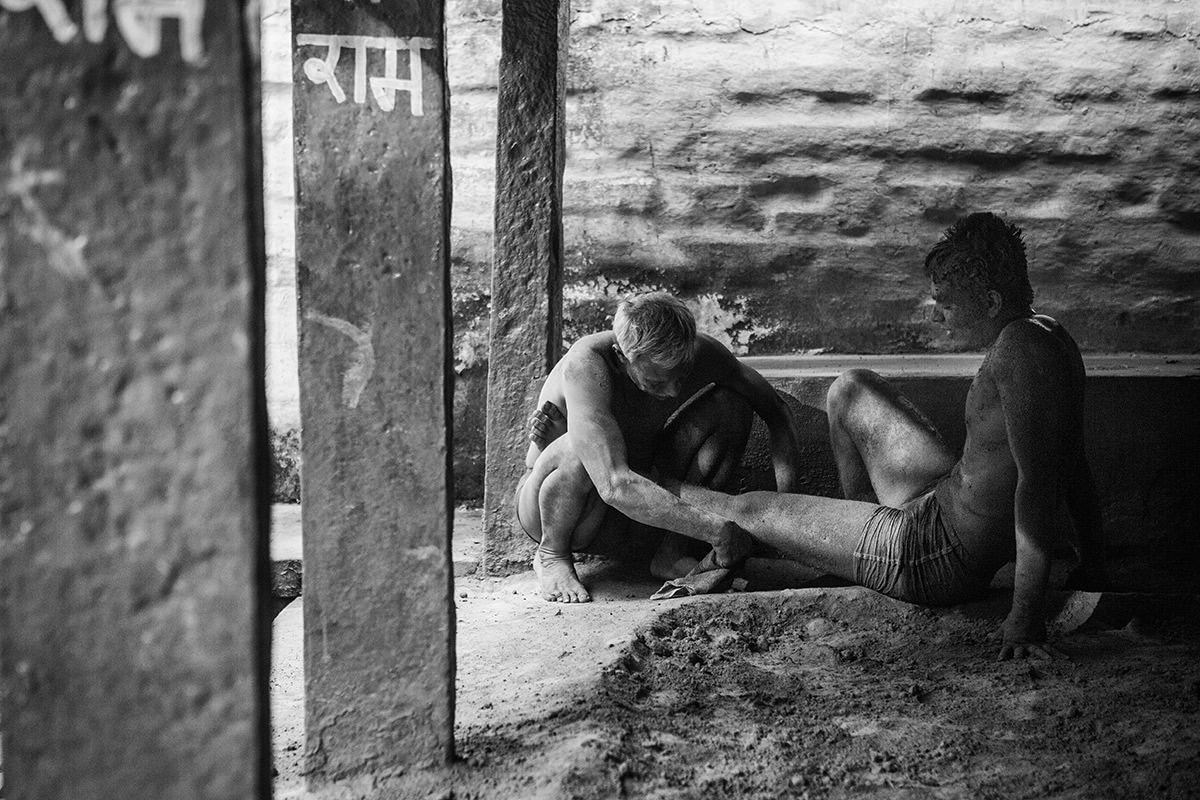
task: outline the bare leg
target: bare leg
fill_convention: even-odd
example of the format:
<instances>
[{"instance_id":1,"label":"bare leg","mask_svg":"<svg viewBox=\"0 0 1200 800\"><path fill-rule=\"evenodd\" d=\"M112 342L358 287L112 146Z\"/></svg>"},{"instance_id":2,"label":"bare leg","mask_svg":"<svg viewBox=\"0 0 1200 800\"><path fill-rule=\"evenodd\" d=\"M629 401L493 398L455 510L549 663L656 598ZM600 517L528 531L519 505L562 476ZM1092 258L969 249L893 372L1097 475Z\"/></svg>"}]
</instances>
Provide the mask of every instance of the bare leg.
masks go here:
<instances>
[{"instance_id":1,"label":"bare leg","mask_svg":"<svg viewBox=\"0 0 1200 800\"><path fill-rule=\"evenodd\" d=\"M691 483L727 492L731 487L735 472L745 450L753 419L753 413L749 404L742 396L726 388L715 387L688 403L662 431L656 450L656 467L660 473Z\"/></svg>"},{"instance_id":2,"label":"bare leg","mask_svg":"<svg viewBox=\"0 0 1200 800\"><path fill-rule=\"evenodd\" d=\"M607 508L599 499L585 471L570 446L569 436L563 436L550 444L518 487L516 500L519 518L526 531L540 543L533 562L543 598L553 602L588 602L591 598L575 572L573 552L584 548L595 538Z\"/></svg>"},{"instance_id":3,"label":"bare leg","mask_svg":"<svg viewBox=\"0 0 1200 800\"><path fill-rule=\"evenodd\" d=\"M681 479L689 483L724 491L731 487L736 469L743 455L749 435L753 412L745 399L732 390L715 388L693 400L663 429L656 451L656 468L658 475ZM665 581L691 572L709 546L667 530L651 563L651 573ZM742 555L742 538L731 531L727 560L738 560Z\"/></svg>"},{"instance_id":4,"label":"bare leg","mask_svg":"<svg viewBox=\"0 0 1200 800\"><path fill-rule=\"evenodd\" d=\"M671 487L684 501L727 518L758 540L775 548L790 558L825 572L851 581L855 580L854 553L867 520L878 508L877 504L806 495L758 491L739 495L730 495L687 484Z\"/></svg>"},{"instance_id":5,"label":"bare leg","mask_svg":"<svg viewBox=\"0 0 1200 800\"><path fill-rule=\"evenodd\" d=\"M952 469L956 459L932 424L912 403L876 373L865 369L852 369L842 374L830 387L827 400L831 440L844 498L899 507Z\"/></svg>"}]
</instances>

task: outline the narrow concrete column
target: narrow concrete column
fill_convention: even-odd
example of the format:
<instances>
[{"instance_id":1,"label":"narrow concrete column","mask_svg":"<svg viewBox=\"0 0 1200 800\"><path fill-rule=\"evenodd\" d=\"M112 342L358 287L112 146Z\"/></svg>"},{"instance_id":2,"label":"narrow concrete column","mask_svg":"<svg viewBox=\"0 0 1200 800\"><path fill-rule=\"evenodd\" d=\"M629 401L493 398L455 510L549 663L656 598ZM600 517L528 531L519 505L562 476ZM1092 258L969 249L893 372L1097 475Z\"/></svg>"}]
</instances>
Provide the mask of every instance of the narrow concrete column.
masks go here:
<instances>
[{"instance_id":1,"label":"narrow concrete column","mask_svg":"<svg viewBox=\"0 0 1200 800\"><path fill-rule=\"evenodd\" d=\"M561 352L562 306L562 178L565 161L564 106L569 18L569 0L505 0L503 4L502 41L499 82L495 225L487 405L484 568L494 574L528 566L533 546L514 521L512 500L516 484L523 471L528 441L527 421L541 384Z\"/></svg>"},{"instance_id":2,"label":"narrow concrete column","mask_svg":"<svg viewBox=\"0 0 1200 800\"><path fill-rule=\"evenodd\" d=\"M267 553L262 324L261 176L256 165L255 65L246 63L247 36L239 1L214 0L140 6L137 11L80 15L81 4L0 0L0 642L5 800L64 798L264 798L269 792Z\"/></svg>"},{"instance_id":3,"label":"narrow concrete column","mask_svg":"<svg viewBox=\"0 0 1200 800\"><path fill-rule=\"evenodd\" d=\"M448 229L450 195L442 1L379 3L368 0L325 0L292 4L297 193L297 282L300 314L299 359L302 430L307 763L312 788L357 778L384 779L417 765L444 763L453 752L454 618L450 548L451 510L449 442L453 375L450 362Z\"/></svg>"}]
</instances>

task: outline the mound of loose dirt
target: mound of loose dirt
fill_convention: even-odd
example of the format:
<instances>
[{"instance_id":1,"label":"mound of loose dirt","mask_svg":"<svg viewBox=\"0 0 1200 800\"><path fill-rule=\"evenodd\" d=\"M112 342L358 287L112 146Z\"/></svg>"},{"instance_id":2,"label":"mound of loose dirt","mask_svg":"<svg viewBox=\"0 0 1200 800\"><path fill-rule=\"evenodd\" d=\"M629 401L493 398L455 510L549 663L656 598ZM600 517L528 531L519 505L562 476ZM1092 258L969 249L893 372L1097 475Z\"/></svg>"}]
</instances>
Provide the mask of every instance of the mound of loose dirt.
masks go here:
<instances>
[{"instance_id":1,"label":"mound of loose dirt","mask_svg":"<svg viewBox=\"0 0 1200 800\"><path fill-rule=\"evenodd\" d=\"M1079 797L1196 797L1200 791L1200 631L1188 621L1167 622L1149 630L1116 629L1094 622L1058 641L1071 660L997 662L993 637L999 618L966 610L934 611L889 601L865 590L850 588L716 597L665 612L604 670L599 686L557 717L468 736L459 745L471 772L457 775L457 798L532 797L589 798L790 798L851 796L1012 798Z\"/></svg>"},{"instance_id":2,"label":"mound of loose dirt","mask_svg":"<svg viewBox=\"0 0 1200 800\"><path fill-rule=\"evenodd\" d=\"M1182 617L1167 604L1141 620L1083 603L1092 621L1055 641L1071 660L998 662L994 634L1009 605L1006 592L974 606L943 610L921 609L854 587L715 596L651 605L629 586L601 583L594 603L570 608L540 602L531 586L504 583L490 594L482 584L460 597L463 646L459 680L461 708L457 764L408 776L387 787L365 783L336 797L462 800L629 798L831 798L871 796L894 798L1200 798L1200 628L1194 602ZM633 619L642 619L636 636L612 640Z\"/></svg>"}]
</instances>

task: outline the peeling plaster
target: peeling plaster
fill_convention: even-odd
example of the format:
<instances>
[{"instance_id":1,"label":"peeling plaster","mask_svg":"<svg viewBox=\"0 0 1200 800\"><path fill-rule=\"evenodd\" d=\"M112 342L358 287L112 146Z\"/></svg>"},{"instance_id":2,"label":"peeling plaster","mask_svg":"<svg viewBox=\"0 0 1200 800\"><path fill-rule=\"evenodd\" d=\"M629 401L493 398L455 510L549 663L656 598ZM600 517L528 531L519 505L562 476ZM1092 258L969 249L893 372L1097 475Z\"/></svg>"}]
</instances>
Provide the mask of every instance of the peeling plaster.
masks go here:
<instances>
[{"instance_id":1,"label":"peeling plaster","mask_svg":"<svg viewBox=\"0 0 1200 800\"><path fill-rule=\"evenodd\" d=\"M745 297L728 298L716 293L707 293L691 298L681 298L696 319L697 330L721 342L736 355L745 355L755 340L774 332L781 326L761 324L750 317L749 299ZM626 296L657 291L671 291L665 287L653 284L635 284L622 280L611 281L601 276L564 286L564 305L568 307L600 302L615 303Z\"/></svg>"},{"instance_id":2,"label":"peeling plaster","mask_svg":"<svg viewBox=\"0 0 1200 800\"><path fill-rule=\"evenodd\" d=\"M479 325L477 320L472 320L468 329L462 332L455 354L454 370L460 374L471 368L487 364L489 352L489 333L485 325Z\"/></svg>"},{"instance_id":3,"label":"peeling plaster","mask_svg":"<svg viewBox=\"0 0 1200 800\"><path fill-rule=\"evenodd\" d=\"M737 297L729 301L719 294L705 294L685 302L696 317L698 330L720 341L736 355L747 355L750 346L756 339L775 332L779 325L765 325L757 323L749 317L747 297Z\"/></svg>"}]
</instances>

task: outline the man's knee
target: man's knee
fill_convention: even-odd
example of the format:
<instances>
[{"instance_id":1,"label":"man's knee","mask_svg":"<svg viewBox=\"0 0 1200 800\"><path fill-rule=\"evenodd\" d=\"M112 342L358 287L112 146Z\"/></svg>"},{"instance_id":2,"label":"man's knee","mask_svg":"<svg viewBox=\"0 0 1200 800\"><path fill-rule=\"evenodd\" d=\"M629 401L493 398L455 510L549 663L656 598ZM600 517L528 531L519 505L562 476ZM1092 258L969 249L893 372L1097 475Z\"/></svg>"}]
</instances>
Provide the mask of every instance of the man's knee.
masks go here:
<instances>
[{"instance_id":1,"label":"man's knee","mask_svg":"<svg viewBox=\"0 0 1200 800\"><path fill-rule=\"evenodd\" d=\"M521 526L536 542L545 534L543 513L550 514L555 526L567 524L571 531L571 542L594 527L591 523L596 515L594 509L600 505L592 482L582 462L562 436L540 454L533 467L519 482L516 494L517 519Z\"/></svg>"},{"instance_id":2,"label":"man's knee","mask_svg":"<svg viewBox=\"0 0 1200 800\"><path fill-rule=\"evenodd\" d=\"M557 492L566 492L574 494L580 494L592 491L594 487L590 478L582 462L575 452L560 455L554 462L542 483L541 491L551 490Z\"/></svg>"},{"instance_id":3,"label":"man's knee","mask_svg":"<svg viewBox=\"0 0 1200 800\"><path fill-rule=\"evenodd\" d=\"M517 490L517 500L519 505L530 509L544 501L567 495L580 495L593 491L592 481L579 457L569 445L566 437L561 437L540 454L529 473L521 480Z\"/></svg>"},{"instance_id":4,"label":"man's knee","mask_svg":"<svg viewBox=\"0 0 1200 800\"><path fill-rule=\"evenodd\" d=\"M874 371L864 368L852 368L841 373L828 389L826 408L831 420L850 407L866 394L873 392L886 383L884 379Z\"/></svg>"},{"instance_id":5,"label":"man's knee","mask_svg":"<svg viewBox=\"0 0 1200 800\"><path fill-rule=\"evenodd\" d=\"M744 397L734 391L716 386L688 408L664 431L655 462L660 470L673 477L706 485L724 481L736 466L744 451L750 432L753 412Z\"/></svg>"}]
</instances>

